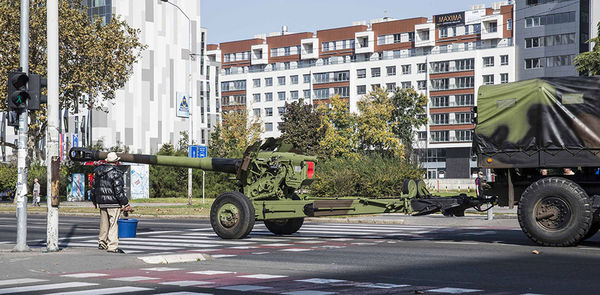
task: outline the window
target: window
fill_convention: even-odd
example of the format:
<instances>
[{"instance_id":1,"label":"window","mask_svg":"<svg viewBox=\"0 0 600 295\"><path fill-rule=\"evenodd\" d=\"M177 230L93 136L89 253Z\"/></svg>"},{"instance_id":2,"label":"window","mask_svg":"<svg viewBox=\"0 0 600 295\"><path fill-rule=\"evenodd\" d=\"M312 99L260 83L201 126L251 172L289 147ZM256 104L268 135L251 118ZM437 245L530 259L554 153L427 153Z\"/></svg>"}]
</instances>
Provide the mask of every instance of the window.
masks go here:
<instances>
[{"instance_id":1,"label":"window","mask_svg":"<svg viewBox=\"0 0 600 295\"><path fill-rule=\"evenodd\" d=\"M497 32L497 23L495 22L490 22L488 26L488 33L493 33Z\"/></svg>"},{"instance_id":2,"label":"window","mask_svg":"<svg viewBox=\"0 0 600 295\"><path fill-rule=\"evenodd\" d=\"M253 87L258 88L256 87L260 87L260 79L253 79Z\"/></svg>"},{"instance_id":3,"label":"window","mask_svg":"<svg viewBox=\"0 0 600 295\"><path fill-rule=\"evenodd\" d=\"M362 94L366 94L366 85L358 85L357 88L357 94L361 95Z\"/></svg>"},{"instance_id":4,"label":"window","mask_svg":"<svg viewBox=\"0 0 600 295\"><path fill-rule=\"evenodd\" d=\"M512 30L512 28L513 24L512 19L508 19L507 22L506 26L507 30L510 30L508 31Z\"/></svg>"},{"instance_id":5,"label":"window","mask_svg":"<svg viewBox=\"0 0 600 295\"><path fill-rule=\"evenodd\" d=\"M431 134L431 141L434 142L448 142L449 140L449 131L432 131Z\"/></svg>"},{"instance_id":6,"label":"window","mask_svg":"<svg viewBox=\"0 0 600 295\"><path fill-rule=\"evenodd\" d=\"M290 95L291 99L295 100L299 98L299 92L297 91L290 91Z\"/></svg>"},{"instance_id":7,"label":"window","mask_svg":"<svg viewBox=\"0 0 600 295\"><path fill-rule=\"evenodd\" d=\"M418 133L417 131L417 136L419 141L423 141L427 139L427 132L425 131L419 131Z\"/></svg>"},{"instance_id":8,"label":"window","mask_svg":"<svg viewBox=\"0 0 600 295\"><path fill-rule=\"evenodd\" d=\"M471 76L467 77L460 77L455 79L456 84L456 88L460 89L461 88L473 88L474 86L474 78Z\"/></svg>"},{"instance_id":9,"label":"window","mask_svg":"<svg viewBox=\"0 0 600 295\"><path fill-rule=\"evenodd\" d=\"M405 82L401 82L401 85L402 89L407 89L412 87L412 83L409 81Z\"/></svg>"},{"instance_id":10,"label":"window","mask_svg":"<svg viewBox=\"0 0 600 295\"><path fill-rule=\"evenodd\" d=\"M443 27L439 29L439 38L447 38L448 36L448 29L447 27Z\"/></svg>"},{"instance_id":11,"label":"window","mask_svg":"<svg viewBox=\"0 0 600 295\"><path fill-rule=\"evenodd\" d=\"M389 76L395 76L396 74L396 66L388 66L389 67L386 67L388 77Z\"/></svg>"},{"instance_id":12,"label":"window","mask_svg":"<svg viewBox=\"0 0 600 295\"><path fill-rule=\"evenodd\" d=\"M273 116L273 109L271 108L265 108L265 115L266 117L270 117Z\"/></svg>"},{"instance_id":13,"label":"window","mask_svg":"<svg viewBox=\"0 0 600 295\"><path fill-rule=\"evenodd\" d=\"M500 76L501 80L500 82L501 84L510 82L508 80L508 73L501 73Z\"/></svg>"},{"instance_id":14,"label":"window","mask_svg":"<svg viewBox=\"0 0 600 295\"><path fill-rule=\"evenodd\" d=\"M265 93L265 101L269 102L272 101L273 101L273 93Z\"/></svg>"},{"instance_id":15,"label":"window","mask_svg":"<svg viewBox=\"0 0 600 295\"><path fill-rule=\"evenodd\" d=\"M488 56L490 57L483 57L483 61L484 67L490 67L494 66L494 57L492 56Z\"/></svg>"},{"instance_id":16,"label":"window","mask_svg":"<svg viewBox=\"0 0 600 295\"><path fill-rule=\"evenodd\" d=\"M329 79L329 73L317 73L313 74L314 78L314 83L326 83L330 82Z\"/></svg>"},{"instance_id":17,"label":"window","mask_svg":"<svg viewBox=\"0 0 600 295\"><path fill-rule=\"evenodd\" d=\"M476 34L477 34L481 32L481 25L479 24L474 24L473 27L473 33Z\"/></svg>"},{"instance_id":18,"label":"window","mask_svg":"<svg viewBox=\"0 0 600 295\"><path fill-rule=\"evenodd\" d=\"M381 88L381 85L379 84L371 84L372 91L373 90L377 90L377 88Z\"/></svg>"},{"instance_id":19,"label":"window","mask_svg":"<svg viewBox=\"0 0 600 295\"><path fill-rule=\"evenodd\" d=\"M380 77L381 73L380 72L380 68L371 68L371 77Z\"/></svg>"},{"instance_id":20,"label":"window","mask_svg":"<svg viewBox=\"0 0 600 295\"><path fill-rule=\"evenodd\" d=\"M304 98L309 98L311 97L310 93L311 94L310 90L303 90L303 94Z\"/></svg>"},{"instance_id":21,"label":"window","mask_svg":"<svg viewBox=\"0 0 600 295\"><path fill-rule=\"evenodd\" d=\"M280 107L276 108L278 109L278 114L281 116L285 114L286 110L286 108L284 107Z\"/></svg>"},{"instance_id":22,"label":"window","mask_svg":"<svg viewBox=\"0 0 600 295\"><path fill-rule=\"evenodd\" d=\"M333 75L333 80L334 82L345 81L349 81L349 71L343 71L339 72L334 72Z\"/></svg>"},{"instance_id":23,"label":"window","mask_svg":"<svg viewBox=\"0 0 600 295\"><path fill-rule=\"evenodd\" d=\"M418 72L419 73L426 73L427 71L427 67L425 63L419 63L421 64L417 64Z\"/></svg>"},{"instance_id":24,"label":"window","mask_svg":"<svg viewBox=\"0 0 600 295\"><path fill-rule=\"evenodd\" d=\"M278 77L278 85L284 85L286 84L286 80L284 76L280 76L282 77Z\"/></svg>"},{"instance_id":25,"label":"window","mask_svg":"<svg viewBox=\"0 0 600 295\"><path fill-rule=\"evenodd\" d=\"M411 74L411 65L402 65L402 74Z\"/></svg>"},{"instance_id":26,"label":"window","mask_svg":"<svg viewBox=\"0 0 600 295\"><path fill-rule=\"evenodd\" d=\"M432 125L439 125L448 124L449 122L449 114L447 113L444 113L440 114L433 114L431 115L431 119Z\"/></svg>"},{"instance_id":27,"label":"window","mask_svg":"<svg viewBox=\"0 0 600 295\"><path fill-rule=\"evenodd\" d=\"M270 132L273 131L273 123L265 123L265 130L266 132Z\"/></svg>"},{"instance_id":28,"label":"window","mask_svg":"<svg viewBox=\"0 0 600 295\"><path fill-rule=\"evenodd\" d=\"M260 117L261 111L261 109L259 108L255 108L254 107L253 112L254 117L258 117L256 118Z\"/></svg>"},{"instance_id":29,"label":"window","mask_svg":"<svg viewBox=\"0 0 600 295\"><path fill-rule=\"evenodd\" d=\"M449 79L447 78L443 78L445 79L435 79L431 80L432 90L445 90L449 89Z\"/></svg>"},{"instance_id":30,"label":"window","mask_svg":"<svg viewBox=\"0 0 600 295\"><path fill-rule=\"evenodd\" d=\"M456 95L455 97L455 101L457 106L474 106L474 95L472 94L466 94L462 95Z\"/></svg>"},{"instance_id":31,"label":"window","mask_svg":"<svg viewBox=\"0 0 600 295\"><path fill-rule=\"evenodd\" d=\"M426 90L427 88L427 81L425 80L421 80L417 81L417 86L418 90Z\"/></svg>"},{"instance_id":32,"label":"window","mask_svg":"<svg viewBox=\"0 0 600 295\"><path fill-rule=\"evenodd\" d=\"M469 113L456 113L455 116L456 123L460 124L464 124L471 123L471 119L472 115L469 111Z\"/></svg>"},{"instance_id":33,"label":"window","mask_svg":"<svg viewBox=\"0 0 600 295\"><path fill-rule=\"evenodd\" d=\"M432 62L431 65L432 70L431 68L432 73L438 73L449 72L450 70L450 63L447 61L443 61L441 62Z\"/></svg>"},{"instance_id":34,"label":"window","mask_svg":"<svg viewBox=\"0 0 600 295\"><path fill-rule=\"evenodd\" d=\"M357 72L357 78L366 78L366 69L358 69Z\"/></svg>"},{"instance_id":35,"label":"window","mask_svg":"<svg viewBox=\"0 0 600 295\"><path fill-rule=\"evenodd\" d=\"M261 97L260 93L256 93L258 94L253 94L253 100L256 104L256 102L261 102Z\"/></svg>"},{"instance_id":36,"label":"window","mask_svg":"<svg viewBox=\"0 0 600 295\"><path fill-rule=\"evenodd\" d=\"M549 67L553 67L568 66L572 64L572 59L575 57L571 55L562 55L560 56L556 56L546 57L546 66Z\"/></svg>"},{"instance_id":37,"label":"window","mask_svg":"<svg viewBox=\"0 0 600 295\"><path fill-rule=\"evenodd\" d=\"M285 92L278 92L278 100L280 100L281 101L286 99Z\"/></svg>"},{"instance_id":38,"label":"window","mask_svg":"<svg viewBox=\"0 0 600 295\"><path fill-rule=\"evenodd\" d=\"M508 65L509 63L509 56L507 55L502 55L500 56L501 60L501 65Z\"/></svg>"},{"instance_id":39,"label":"window","mask_svg":"<svg viewBox=\"0 0 600 295\"><path fill-rule=\"evenodd\" d=\"M470 58L472 59L467 59L459 60L455 61L455 66L457 71L462 71L473 70L474 68L474 59Z\"/></svg>"},{"instance_id":40,"label":"window","mask_svg":"<svg viewBox=\"0 0 600 295\"><path fill-rule=\"evenodd\" d=\"M396 83L388 83L387 82L386 87L388 91L392 91L395 90L396 86Z\"/></svg>"},{"instance_id":41,"label":"window","mask_svg":"<svg viewBox=\"0 0 600 295\"><path fill-rule=\"evenodd\" d=\"M525 69L542 68L543 66L541 58L532 58L528 59L525 59Z\"/></svg>"},{"instance_id":42,"label":"window","mask_svg":"<svg viewBox=\"0 0 600 295\"><path fill-rule=\"evenodd\" d=\"M315 89L314 91L315 99L327 99L330 97L329 92L329 88L324 88L326 89Z\"/></svg>"},{"instance_id":43,"label":"window","mask_svg":"<svg viewBox=\"0 0 600 295\"><path fill-rule=\"evenodd\" d=\"M449 96L433 96L435 97L431 97L431 106L432 108L447 107L449 106Z\"/></svg>"},{"instance_id":44,"label":"window","mask_svg":"<svg viewBox=\"0 0 600 295\"><path fill-rule=\"evenodd\" d=\"M265 86L272 86L273 84L273 79L271 78L265 78Z\"/></svg>"},{"instance_id":45,"label":"window","mask_svg":"<svg viewBox=\"0 0 600 295\"><path fill-rule=\"evenodd\" d=\"M485 85L489 85L494 84L494 75L483 75L483 84Z\"/></svg>"},{"instance_id":46,"label":"window","mask_svg":"<svg viewBox=\"0 0 600 295\"><path fill-rule=\"evenodd\" d=\"M310 83L310 74L303 74L303 82L306 83Z\"/></svg>"},{"instance_id":47,"label":"window","mask_svg":"<svg viewBox=\"0 0 600 295\"><path fill-rule=\"evenodd\" d=\"M334 94L336 94L340 96L341 97L349 97L349 87L347 86L345 87L335 87L334 90Z\"/></svg>"},{"instance_id":48,"label":"window","mask_svg":"<svg viewBox=\"0 0 600 295\"><path fill-rule=\"evenodd\" d=\"M410 42L414 42L415 40L415 33L413 32L408 32L408 41Z\"/></svg>"},{"instance_id":49,"label":"window","mask_svg":"<svg viewBox=\"0 0 600 295\"><path fill-rule=\"evenodd\" d=\"M294 76L290 76L291 84L298 84L298 76L296 75L292 75Z\"/></svg>"},{"instance_id":50,"label":"window","mask_svg":"<svg viewBox=\"0 0 600 295\"><path fill-rule=\"evenodd\" d=\"M470 130L456 130L456 137L457 141L463 142L466 141L472 141L472 131Z\"/></svg>"}]
</instances>

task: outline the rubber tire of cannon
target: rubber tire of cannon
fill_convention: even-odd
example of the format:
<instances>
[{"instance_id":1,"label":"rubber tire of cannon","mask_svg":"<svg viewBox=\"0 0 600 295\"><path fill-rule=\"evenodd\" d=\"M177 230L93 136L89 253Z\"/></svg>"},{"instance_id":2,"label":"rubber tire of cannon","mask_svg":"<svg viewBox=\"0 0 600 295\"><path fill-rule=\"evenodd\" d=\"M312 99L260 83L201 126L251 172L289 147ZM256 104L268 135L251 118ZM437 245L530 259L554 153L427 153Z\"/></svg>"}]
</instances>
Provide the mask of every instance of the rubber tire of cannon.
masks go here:
<instances>
[{"instance_id":1,"label":"rubber tire of cannon","mask_svg":"<svg viewBox=\"0 0 600 295\"><path fill-rule=\"evenodd\" d=\"M211 207L210 216L210 223L215 233L220 237L224 239L241 239L246 237L252 230L255 223L255 214L254 207L250 199L240 192L234 191L221 194L218 198L216 198ZM237 211L232 217L231 224L224 224L219 217L219 211L225 206L226 206Z\"/></svg>"},{"instance_id":2,"label":"rubber tire of cannon","mask_svg":"<svg viewBox=\"0 0 600 295\"><path fill-rule=\"evenodd\" d=\"M581 241L586 240L594 236L600 229L600 220L596 221L595 219L590 228L586 234Z\"/></svg>"},{"instance_id":3,"label":"rubber tire of cannon","mask_svg":"<svg viewBox=\"0 0 600 295\"><path fill-rule=\"evenodd\" d=\"M291 218L289 219L284 219L264 220L265 225L269 231L276 235L289 235L295 233L302 227L305 218Z\"/></svg>"},{"instance_id":4,"label":"rubber tire of cannon","mask_svg":"<svg viewBox=\"0 0 600 295\"><path fill-rule=\"evenodd\" d=\"M544 246L573 246L580 242L588 232L592 224L593 216L591 208L591 200L580 186L571 180L559 177L547 177L539 180L530 185L523 193L518 206L518 219L522 230L533 241ZM545 212L553 212L554 216L542 218L538 221L535 213L543 214Z\"/></svg>"}]
</instances>

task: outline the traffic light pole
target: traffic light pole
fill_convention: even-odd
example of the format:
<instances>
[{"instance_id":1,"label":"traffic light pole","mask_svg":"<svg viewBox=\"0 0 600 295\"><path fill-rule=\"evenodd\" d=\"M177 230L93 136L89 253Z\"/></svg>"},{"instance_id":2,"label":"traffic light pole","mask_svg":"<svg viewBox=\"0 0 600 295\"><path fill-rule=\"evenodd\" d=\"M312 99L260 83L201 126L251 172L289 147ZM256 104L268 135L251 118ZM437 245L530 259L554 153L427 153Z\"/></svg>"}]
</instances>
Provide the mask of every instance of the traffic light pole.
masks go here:
<instances>
[{"instance_id":1,"label":"traffic light pole","mask_svg":"<svg viewBox=\"0 0 600 295\"><path fill-rule=\"evenodd\" d=\"M47 122L46 138L47 146L46 150L47 184L47 252L54 252L59 250L58 243L58 236L59 214L58 208L59 188L59 165L60 161L58 139L59 135L58 126L61 119L60 114L58 97L59 95L59 53L58 0L47 0L46 4L47 8L47 75L48 79L47 88L48 92L47 111Z\"/></svg>"},{"instance_id":2,"label":"traffic light pole","mask_svg":"<svg viewBox=\"0 0 600 295\"><path fill-rule=\"evenodd\" d=\"M29 251L30 250L26 242L27 240L27 194L28 190L27 186L28 172L26 163L27 151L27 138L28 128L27 119L28 113L26 109L20 112L18 121L19 125L17 156L17 165L18 171L16 197L17 199L17 238L16 245L13 250L17 252ZM21 14L20 21L20 65L23 72L29 73L29 0L21 0L20 9Z\"/></svg>"}]
</instances>

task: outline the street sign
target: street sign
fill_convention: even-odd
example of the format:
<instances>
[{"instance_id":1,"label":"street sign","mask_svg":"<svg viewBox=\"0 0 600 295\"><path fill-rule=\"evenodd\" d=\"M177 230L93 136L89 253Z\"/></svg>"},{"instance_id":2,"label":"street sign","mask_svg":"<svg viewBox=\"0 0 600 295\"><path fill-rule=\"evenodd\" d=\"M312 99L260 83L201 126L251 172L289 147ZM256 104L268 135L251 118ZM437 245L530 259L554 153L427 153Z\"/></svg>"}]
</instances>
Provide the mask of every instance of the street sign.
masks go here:
<instances>
[{"instance_id":1,"label":"street sign","mask_svg":"<svg viewBox=\"0 0 600 295\"><path fill-rule=\"evenodd\" d=\"M207 147L202 145L193 145L189 147L189 157L192 158L203 158L207 157Z\"/></svg>"},{"instance_id":2,"label":"street sign","mask_svg":"<svg viewBox=\"0 0 600 295\"><path fill-rule=\"evenodd\" d=\"M78 134L74 134L72 135L73 137L73 147L79 147Z\"/></svg>"}]
</instances>

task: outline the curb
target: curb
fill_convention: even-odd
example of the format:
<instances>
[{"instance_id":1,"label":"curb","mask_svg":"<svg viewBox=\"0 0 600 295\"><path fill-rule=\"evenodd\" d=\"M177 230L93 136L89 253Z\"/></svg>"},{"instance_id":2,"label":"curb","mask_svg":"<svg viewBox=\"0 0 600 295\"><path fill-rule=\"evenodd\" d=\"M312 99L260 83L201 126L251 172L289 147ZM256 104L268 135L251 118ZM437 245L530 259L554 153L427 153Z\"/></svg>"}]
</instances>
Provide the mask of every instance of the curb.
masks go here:
<instances>
[{"instance_id":1,"label":"curb","mask_svg":"<svg viewBox=\"0 0 600 295\"><path fill-rule=\"evenodd\" d=\"M148 264L164 264L183 263L190 262L211 260L213 259L211 255L202 253L197 254L184 254L164 255L160 255L139 257L137 258Z\"/></svg>"}]
</instances>

